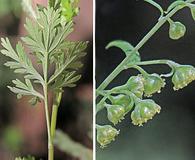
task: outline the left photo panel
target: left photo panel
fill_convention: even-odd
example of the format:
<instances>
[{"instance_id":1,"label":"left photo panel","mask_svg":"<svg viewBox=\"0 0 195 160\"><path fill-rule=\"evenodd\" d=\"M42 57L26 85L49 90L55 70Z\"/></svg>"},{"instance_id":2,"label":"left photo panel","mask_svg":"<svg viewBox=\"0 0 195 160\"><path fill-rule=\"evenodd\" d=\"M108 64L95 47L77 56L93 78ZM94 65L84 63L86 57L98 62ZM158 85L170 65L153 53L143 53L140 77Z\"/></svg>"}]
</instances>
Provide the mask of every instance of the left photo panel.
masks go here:
<instances>
[{"instance_id":1,"label":"left photo panel","mask_svg":"<svg viewBox=\"0 0 195 160\"><path fill-rule=\"evenodd\" d=\"M93 24L93 0L0 0L0 35L1 39L0 56L0 160L41 160L93 160Z\"/></svg>"}]
</instances>

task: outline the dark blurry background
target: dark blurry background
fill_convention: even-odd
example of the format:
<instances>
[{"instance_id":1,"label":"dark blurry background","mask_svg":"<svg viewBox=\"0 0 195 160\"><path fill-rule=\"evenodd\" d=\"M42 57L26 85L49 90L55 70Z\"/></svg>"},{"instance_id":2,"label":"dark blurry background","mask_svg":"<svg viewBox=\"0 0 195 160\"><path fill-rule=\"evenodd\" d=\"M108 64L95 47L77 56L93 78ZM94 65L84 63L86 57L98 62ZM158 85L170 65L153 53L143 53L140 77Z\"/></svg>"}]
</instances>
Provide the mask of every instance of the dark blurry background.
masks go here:
<instances>
[{"instance_id":1,"label":"dark blurry background","mask_svg":"<svg viewBox=\"0 0 195 160\"><path fill-rule=\"evenodd\" d=\"M24 98L20 100L17 100L15 95L10 92L6 86L11 84L11 80L16 78L12 71L2 65L6 60L2 55L0 58L0 160L14 160L15 155L16 156L34 155L37 159L41 158L45 160L47 156L47 140L44 108L40 103L37 107L32 107L28 104L28 100ZM77 87L73 89L65 89L62 101L59 110L59 115L57 124L57 128L68 134L68 135L74 142L78 142L90 149L92 149L92 56L92 0L80 0L80 5L81 11L78 17L75 18L75 31L69 38L72 40L85 40L90 41L89 46L87 50L88 54L84 60L85 64L82 70L83 75ZM8 36L14 44L18 41L20 36L26 34L23 25L26 15L23 13L21 5L21 0L0 0L0 37ZM79 156L74 158L71 154L67 154L56 148L56 153L55 160L80 160ZM33 0L34 6L38 3L45 5L47 4L47 0Z\"/></svg>"},{"instance_id":2,"label":"dark blurry background","mask_svg":"<svg viewBox=\"0 0 195 160\"><path fill-rule=\"evenodd\" d=\"M172 88L173 86L169 78L165 88L160 94L156 94L153 98L162 108L161 113L142 127L136 127L131 124L130 115L127 115L125 120L116 127L120 130L120 135L115 139L117 140L104 149L100 149L97 145L97 160L167 160L195 160L195 82L192 83L184 89L174 92ZM110 41L119 39L128 41L133 45L137 44L154 25L157 21L159 16L158 10L152 6L140 0L96 0L96 73L97 87L121 61L124 57L123 53L119 49L113 48L105 51L105 47ZM185 24L187 29L185 37L177 41L169 40L168 33L168 23L161 28L141 49L140 52L142 60L163 59L171 59L182 64L190 64L195 66L195 23L191 17L190 11L186 8L175 15L173 20L178 20ZM131 70L124 72L117 77L109 87L112 87L124 83L132 75L137 74L138 73ZM150 66L145 68L150 73L154 72L159 73L169 72L168 67L164 66ZM104 124L109 124L105 111L98 113L97 119L97 123ZM165 10L172 1L156 0Z\"/></svg>"}]
</instances>

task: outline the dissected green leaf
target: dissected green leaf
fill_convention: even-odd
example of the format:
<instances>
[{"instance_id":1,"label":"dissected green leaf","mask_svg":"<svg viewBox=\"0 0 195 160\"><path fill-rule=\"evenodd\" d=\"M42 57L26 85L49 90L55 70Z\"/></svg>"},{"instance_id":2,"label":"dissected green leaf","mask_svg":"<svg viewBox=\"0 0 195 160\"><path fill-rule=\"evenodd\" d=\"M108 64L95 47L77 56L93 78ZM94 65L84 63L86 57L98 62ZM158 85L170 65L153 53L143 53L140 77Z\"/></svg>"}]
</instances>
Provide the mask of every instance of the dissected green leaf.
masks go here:
<instances>
[{"instance_id":1,"label":"dissected green leaf","mask_svg":"<svg viewBox=\"0 0 195 160\"><path fill-rule=\"evenodd\" d=\"M19 41L18 44L16 46L16 51L13 49L8 38L2 38L1 41L3 43L1 43L4 48L4 49L1 50L1 53L13 60L5 63L5 66L10 67L12 69L14 69L14 72L22 74L24 74L26 78L31 79L37 82L38 83L42 83L43 81L42 77L41 76L34 68L31 61L30 60L24 51L24 49L21 43Z\"/></svg>"},{"instance_id":2,"label":"dissected green leaf","mask_svg":"<svg viewBox=\"0 0 195 160\"><path fill-rule=\"evenodd\" d=\"M60 63L58 69L57 67L55 73L51 76L49 80L49 84L50 84L54 83L52 87L58 89L59 86L64 87L71 87L75 86L75 82L79 80L80 78L81 77L77 75L76 70L83 66L83 65L80 60L82 57L86 55L87 54L83 51L85 50L87 46L87 42L66 42L64 45L65 50L63 51L66 53L61 56L63 57L57 57L55 61L58 61L56 62Z\"/></svg>"},{"instance_id":3,"label":"dissected green leaf","mask_svg":"<svg viewBox=\"0 0 195 160\"><path fill-rule=\"evenodd\" d=\"M8 86L9 89L13 92L18 95L18 98L21 98L23 96L33 96L38 97L43 99L43 97L39 92L35 91L34 87L32 85L31 81L29 79L25 79L25 83L22 82L18 79L12 81L13 83L14 85L15 83L15 87L12 87Z\"/></svg>"},{"instance_id":4,"label":"dissected green leaf","mask_svg":"<svg viewBox=\"0 0 195 160\"><path fill-rule=\"evenodd\" d=\"M8 88L12 91L17 94L17 98L21 98L23 96L30 96L31 98L29 102L33 105L37 103L39 99L43 99L43 95L36 91L33 86L37 83L41 84L44 88L46 84L50 88L56 90L60 89L64 87L72 87L76 86L76 83L81 77L77 70L83 66L81 59L87 54L83 51L87 48L87 42L73 42L65 41L65 39L73 30L73 22L61 23L61 10L48 7L47 9L43 7L37 11L36 19L34 22L30 19L27 18L26 21L25 28L28 34L24 37L22 37L23 42L29 47L30 51L35 58L38 63L42 68L43 75L38 72L33 66L31 61L25 52L22 44L20 41L16 46L16 50L13 49L10 42L9 42L8 38L2 39L2 46L5 48L1 50L1 53L12 59L4 64L12 69L13 69L15 73L24 74L25 83L17 79L12 82L16 85ZM48 77L48 71L55 66L53 74L51 77ZM55 6L60 3L58 1L49 1L50 5ZM31 3L29 1L24 4Z\"/></svg>"},{"instance_id":5,"label":"dissected green leaf","mask_svg":"<svg viewBox=\"0 0 195 160\"><path fill-rule=\"evenodd\" d=\"M57 130L56 135L54 142L57 147L64 152L69 154L75 157L75 158L79 158L81 160L92 160L93 158L93 154L92 150L91 150L87 148L81 144L73 141L67 134L62 132L63 131Z\"/></svg>"},{"instance_id":6,"label":"dissected green leaf","mask_svg":"<svg viewBox=\"0 0 195 160\"><path fill-rule=\"evenodd\" d=\"M131 51L135 49L134 48L129 42L120 40L116 40L111 42L106 46L106 49L108 49L112 47L116 47L121 49L126 55L127 56L129 56L130 53L131 59L130 63L139 62L141 59L140 55L138 51L137 52L133 52Z\"/></svg>"}]
</instances>

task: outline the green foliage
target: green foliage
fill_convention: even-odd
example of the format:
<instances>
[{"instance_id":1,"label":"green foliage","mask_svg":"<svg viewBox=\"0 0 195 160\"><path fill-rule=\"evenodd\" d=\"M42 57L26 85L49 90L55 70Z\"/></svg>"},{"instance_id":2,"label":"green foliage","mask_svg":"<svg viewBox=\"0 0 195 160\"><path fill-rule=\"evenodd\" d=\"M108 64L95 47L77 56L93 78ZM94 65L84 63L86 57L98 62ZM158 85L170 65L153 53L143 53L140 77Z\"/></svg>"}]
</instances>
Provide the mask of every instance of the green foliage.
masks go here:
<instances>
[{"instance_id":1,"label":"green foliage","mask_svg":"<svg viewBox=\"0 0 195 160\"><path fill-rule=\"evenodd\" d=\"M86 55L84 51L87 46L87 42L76 42L68 41L67 38L72 32L74 23L72 18L75 16L77 1L61 1L64 5L60 7L60 1L49 0L49 7L38 6L35 10L32 7L31 0L23 0L23 8L33 19L26 18L25 28L28 34L20 39L22 40L18 42L15 50L12 46L8 38L1 38L1 43L3 47L1 51L2 54L10 59L5 65L24 78L13 80L13 86L7 86L11 91L16 94L18 99L22 98L23 96L27 96L30 98L29 102L31 105L35 105L39 102L43 101L44 103L46 119L48 140L48 160L54 160L54 152L53 143L56 127L57 114L62 95L62 89L65 87L75 87L77 82L81 78L81 74L79 74L79 70L83 65L80 59ZM48 95L49 91L53 94L52 100L53 100L51 117L50 118ZM38 66L34 67L34 65L26 50L28 50L30 55L36 60ZM26 158L16 158L16 160L36 160L30 156ZM70 11L74 12L74 14L70 14ZM64 21L63 17L67 18ZM36 69L40 67L40 70ZM47 74L51 71L51 74Z\"/></svg>"},{"instance_id":2,"label":"green foliage","mask_svg":"<svg viewBox=\"0 0 195 160\"><path fill-rule=\"evenodd\" d=\"M71 21L73 18L74 17L78 15L79 11L78 5L79 1L80 0L61 0L61 4L60 2L62 12L62 16L64 21L67 22Z\"/></svg>"},{"instance_id":3,"label":"green foliage","mask_svg":"<svg viewBox=\"0 0 195 160\"><path fill-rule=\"evenodd\" d=\"M28 33L26 37L22 37L23 42L30 48L32 54L36 59L39 64L42 65L44 76L48 70L48 66L55 65L55 70L51 77L48 77L48 83L50 88L54 90L58 90L64 87L74 87L76 82L82 77L77 72L80 67L82 67L82 62L81 64L80 59L87 54L83 51L87 48L87 43L83 42L74 42L64 41L64 37L65 38L72 32L73 28L73 22L69 22L63 25L61 23L60 15L60 11L49 8L39 11L37 23L33 23L31 20L27 19L26 22L25 27ZM18 95L23 96L33 96L33 99L38 98L43 99L43 95L34 89L33 83L34 85L41 84L42 86L46 85L44 81L45 77L44 77L36 70L27 54L24 49L23 45L20 41L16 46L16 50L13 49L8 38L1 38L3 48L4 47L1 51L2 54L10 58L10 60L4 64L11 69L13 69L15 73L24 75L25 83L20 80L14 80L15 87L9 87L10 90Z\"/></svg>"},{"instance_id":4,"label":"green foliage","mask_svg":"<svg viewBox=\"0 0 195 160\"><path fill-rule=\"evenodd\" d=\"M109 43L106 48L114 47L118 47L125 53L126 57L102 83L97 89L96 96L98 102L96 107L97 113L105 108L107 111L107 119L115 125L122 121L125 115L129 113L133 124L138 126L142 126L151 119L158 113L160 113L161 107L155 102L151 99L145 99L145 97L152 97L156 93L160 93L161 89L165 87L165 78L172 77L172 82L174 86L173 89L176 90L182 89L195 80L195 68L190 65L182 65L177 63L170 60L159 60L141 61L141 59L138 51L159 29L164 23L168 22L170 26L169 31L169 35L172 40L177 40L184 36L186 32L186 27L180 22L171 20L171 17L178 11L185 7L189 7L191 11L193 20L195 16L193 0L189 0L183 1L179 0L174 2L168 7L167 11L163 11L162 7L153 0L145 0L145 1L159 9L161 13L160 17L157 23L145 37L134 47L129 43L124 41L120 41L116 40ZM101 126L97 125L97 140L101 147L104 147L111 143L119 133L116 129L109 125ZM135 69L141 73L135 76L130 76L126 83L109 89L105 89L120 73L127 69ZM167 74L163 74L151 73L146 72L142 66L151 65L157 65L162 64L167 65L171 68L171 72Z\"/></svg>"},{"instance_id":5,"label":"green foliage","mask_svg":"<svg viewBox=\"0 0 195 160\"><path fill-rule=\"evenodd\" d=\"M127 56L129 56L130 54L131 58L130 61L131 63L138 62L141 60L140 57L139 53L138 51L132 52L131 52L134 48L131 44L125 41L120 40L116 40L111 42L106 46L106 49L108 49L112 47L116 47L121 49L125 54Z\"/></svg>"},{"instance_id":6,"label":"green foliage","mask_svg":"<svg viewBox=\"0 0 195 160\"><path fill-rule=\"evenodd\" d=\"M91 150L79 143L72 140L67 134L62 132L63 131L57 130L55 139L54 142L55 140L55 145L62 151L69 154L74 157L77 158L79 158L81 160L92 160L93 158L93 154L92 150Z\"/></svg>"},{"instance_id":7,"label":"green foliage","mask_svg":"<svg viewBox=\"0 0 195 160\"><path fill-rule=\"evenodd\" d=\"M20 158L22 157L15 158L15 160L35 160L35 158L31 156L27 156L27 157Z\"/></svg>"}]
</instances>

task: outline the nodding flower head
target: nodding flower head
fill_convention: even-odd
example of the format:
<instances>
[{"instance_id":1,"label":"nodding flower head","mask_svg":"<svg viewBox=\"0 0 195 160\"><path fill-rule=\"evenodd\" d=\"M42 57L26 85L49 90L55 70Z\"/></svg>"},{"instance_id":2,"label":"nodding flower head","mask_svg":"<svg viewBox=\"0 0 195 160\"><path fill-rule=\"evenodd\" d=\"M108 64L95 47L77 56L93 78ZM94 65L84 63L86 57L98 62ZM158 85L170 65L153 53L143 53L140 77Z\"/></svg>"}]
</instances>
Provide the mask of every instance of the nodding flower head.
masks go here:
<instances>
[{"instance_id":1,"label":"nodding flower head","mask_svg":"<svg viewBox=\"0 0 195 160\"><path fill-rule=\"evenodd\" d=\"M106 105L107 111L107 116L110 122L111 122L115 125L123 120L125 115L125 110L124 106L120 105Z\"/></svg>"},{"instance_id":2,"label":"nodding flower head","mask_svg":"<svg viewBox=\"0 0 195 160\"><path fill-rule=\"evenodd\" d=\"M187 65L180 65L176 67L175 66L175 71L173 77L172 76L172 81L174 85L174 90L178 90L183 88L193 81L195 80L195 68L193 66Z\"/></svg>"},{"instance_id":3,"label":"nodding flower head","mask_svg":"<svg viewBox=\"0 0 195 160\"><path fill-rule=\"evenodd\" d=\"M125 114L127 114L133 107L134 103L133 98L130 97L130 96L122 94L120 94L116 96L111 96L110 99L112 103L112 105L119 105L123 106L125 110Z\"/></svg>"},{"instance_id":4,"label":"nodding flower head","mask_svg":"<svg viewBox=\"0 0 195 160\"><path fill-rule=\"evenodd\" d=\"M176 40L184 36L186 31L186 27L180 22L176 22L170 21L169 36L171 39Z\"/></svg>"},{"instance_id":5,"label":"nodding flower head","mask_svg":"<svg viewBox=\"0 0 195 160\"><path fill-rule=\"evenodd\" d=\"M102 148L106 147L108 144L115 140L115 138L119 133L119 131L111 126L112 125L107 125L101 126L97 125L96 130L97 128L97 140L99 144L100 144Z\"/></svg>"},{"instance_id":6,"label":"nodding flower head","mask_svg":"<svg viewBox=\"0 0 195 160\"><path fill-rule=\"evenodd\" d=\"M127 81L126 85L128 89L129 90L137 96L137 97L142 98L144 90L144 79L142 75L136 75L138 76L134 76L130 77L131 78Z\"/></svg>"},{"instance_id":7,"label":"nodding flower head","mask_svg":"<svg viewBox=\"0 0 195 160\"><path fill-rule=\"evenodd\" d=\"M132 123L135 125L142 126L143 126L143 123L146 123L148 120L153 118L156 113L160 113L161 107L152 100L148 99L146 100L140 100L136 105L134 110L131 114Z\"/></svg>"},{"instance_id":8,"label":"nodding flower head","mask_svg":"<svg viewBox=\"0 0 195 160\"><path fill-rule=\"evenodd\" d=\"M165 85L165 80L160 77L159 75L154 73L155 74L149 74L145 76L144 77L144 90L145 96L149 97L153 94L157 92L158 93L160 93L162 87L163 88Z\"/></svg>"}]
</instances>

